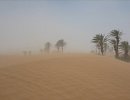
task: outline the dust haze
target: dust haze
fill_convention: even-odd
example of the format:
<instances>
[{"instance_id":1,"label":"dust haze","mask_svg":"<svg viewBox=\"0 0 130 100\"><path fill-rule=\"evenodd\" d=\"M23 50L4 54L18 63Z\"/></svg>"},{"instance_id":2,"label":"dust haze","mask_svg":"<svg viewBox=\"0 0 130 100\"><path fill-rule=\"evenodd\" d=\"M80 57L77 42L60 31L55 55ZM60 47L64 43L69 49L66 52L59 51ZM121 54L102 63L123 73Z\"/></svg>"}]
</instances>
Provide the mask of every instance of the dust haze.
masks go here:
<instances>
[{"instance_id":1,"label":"dust haze","mask_svg":"<svg viewBox=\"0 0 130 100\"><path fill-rule=\"evenodd\" d=\"M19 0L7 0L3 1L0 1L0 100L130 100L130 33L129 35L130 30L129 25L130 27L130 11L130 1L124 0L125 1L110 0L108 1L104 0L92 1L88 0L84 1L80 0L73 1L73 0L68 1L63 0L45 1L35 0L31 1Z\"/></svg>"}]
</instances>

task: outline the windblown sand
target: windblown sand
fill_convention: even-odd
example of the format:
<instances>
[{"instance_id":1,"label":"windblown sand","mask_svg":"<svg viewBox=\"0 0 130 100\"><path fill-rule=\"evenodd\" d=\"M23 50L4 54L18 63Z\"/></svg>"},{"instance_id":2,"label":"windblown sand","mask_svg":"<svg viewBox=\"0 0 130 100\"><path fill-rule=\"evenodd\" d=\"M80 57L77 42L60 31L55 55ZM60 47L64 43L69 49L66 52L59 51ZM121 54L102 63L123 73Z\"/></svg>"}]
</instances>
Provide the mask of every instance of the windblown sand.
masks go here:
<instances>
[{"instance_id":1,"label":"windblown sand","mask_svg":"<svg viewBox=\"0 0 130 100\"><path fill-rule=\"evenodd\" d=\"M0 100L130 100L130 63L126 63L115 59L110 57L90 55L88 54L69 54L71 55L67 55L39 56L27 56L29 57L21 56L1 56L0 59Z\"/></svg>"}]
</instances>

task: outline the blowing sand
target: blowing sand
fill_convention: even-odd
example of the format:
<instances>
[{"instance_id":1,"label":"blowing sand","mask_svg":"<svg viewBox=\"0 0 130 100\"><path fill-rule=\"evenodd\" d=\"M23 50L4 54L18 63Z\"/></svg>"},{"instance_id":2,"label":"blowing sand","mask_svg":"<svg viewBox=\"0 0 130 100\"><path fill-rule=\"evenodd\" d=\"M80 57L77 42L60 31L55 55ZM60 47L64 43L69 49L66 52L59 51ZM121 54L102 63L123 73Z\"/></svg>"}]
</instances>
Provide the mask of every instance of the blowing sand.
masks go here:
<instances>
[{"instance_id":1,"label":"blowing sand","mask_svg":"<svg viewBox=\"0 0 130 100\"><path fill-rule=\"evenodd\" d=\"M123 62L110 57L81 54L72 54L70 55L64 55L42 56L32 56L28 57L20 56L1 56L0 59L0 100L130 100L130 64L128 63Z\"/></svg>"}]
</instances>

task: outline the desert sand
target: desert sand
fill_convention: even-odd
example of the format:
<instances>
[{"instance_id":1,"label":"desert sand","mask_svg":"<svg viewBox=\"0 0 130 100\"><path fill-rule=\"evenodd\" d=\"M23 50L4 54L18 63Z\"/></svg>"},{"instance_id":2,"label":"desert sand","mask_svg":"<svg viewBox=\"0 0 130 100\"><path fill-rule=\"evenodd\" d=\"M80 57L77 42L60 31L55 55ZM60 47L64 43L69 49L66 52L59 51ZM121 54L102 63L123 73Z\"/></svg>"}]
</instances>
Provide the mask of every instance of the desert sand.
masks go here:
<instances>
[{"instance_id":1,"label":"desert sand","mask_svg":"<svg viewBox=\"0 0 130 100\"><path fill-rule=\"evenodd\" d=\"M111 57L93 55L89 54L63 54L65 55L33 56L0 56L0 100L130 100L130 63L123 62L118 60Z\"/></svg>"}]
</instances>

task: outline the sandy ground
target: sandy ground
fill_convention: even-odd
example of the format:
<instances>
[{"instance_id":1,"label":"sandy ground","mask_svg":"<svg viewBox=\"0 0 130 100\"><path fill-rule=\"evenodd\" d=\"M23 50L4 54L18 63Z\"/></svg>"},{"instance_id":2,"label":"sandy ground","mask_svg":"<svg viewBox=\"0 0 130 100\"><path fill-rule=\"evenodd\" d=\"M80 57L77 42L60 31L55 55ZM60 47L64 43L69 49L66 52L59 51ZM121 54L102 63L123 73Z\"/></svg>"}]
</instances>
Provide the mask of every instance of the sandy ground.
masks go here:
<instances>
[{"instance_id":1,"label":"sandy ground","mask_svg":"<svg viewBox=\"0 0 130 100\"><path fill-rule=\"evenodd\" d=\"M26 57L22 56L0 56L0 100L130 100L130 63L126 63L115 59L110 57L90 55L88 54L71 54L69 55L64 55L42 56L30 56Z\"/></svg>"}]
</instances>

